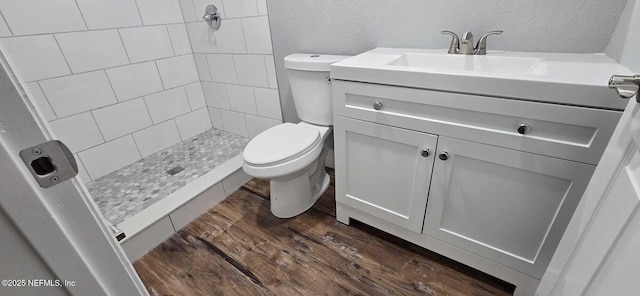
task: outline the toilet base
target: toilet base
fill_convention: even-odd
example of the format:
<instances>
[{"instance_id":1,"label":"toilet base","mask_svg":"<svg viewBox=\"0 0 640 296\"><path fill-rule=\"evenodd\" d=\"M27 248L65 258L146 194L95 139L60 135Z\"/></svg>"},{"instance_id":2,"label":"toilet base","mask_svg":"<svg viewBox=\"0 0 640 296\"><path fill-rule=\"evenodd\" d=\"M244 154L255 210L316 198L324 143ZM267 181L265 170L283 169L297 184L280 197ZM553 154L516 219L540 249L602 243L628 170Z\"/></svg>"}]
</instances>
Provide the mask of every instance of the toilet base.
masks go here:
<instances>
[{"instance_id":1,"label":"toilet base","mask_svg":"<svg viewBox=\"0 0 640 296\"><path fill-rule=\"evenodd\" d=\"M282 180L271 179L270 184L270 195L271 211L273 215L279 218L290 218L301 214L311 208L319 198L329 187L330 179L324 168L325 160L327 152L325 147L322 152L319 159L315 162L299 176L290 179Z\"/></svg>"}]
</instances>

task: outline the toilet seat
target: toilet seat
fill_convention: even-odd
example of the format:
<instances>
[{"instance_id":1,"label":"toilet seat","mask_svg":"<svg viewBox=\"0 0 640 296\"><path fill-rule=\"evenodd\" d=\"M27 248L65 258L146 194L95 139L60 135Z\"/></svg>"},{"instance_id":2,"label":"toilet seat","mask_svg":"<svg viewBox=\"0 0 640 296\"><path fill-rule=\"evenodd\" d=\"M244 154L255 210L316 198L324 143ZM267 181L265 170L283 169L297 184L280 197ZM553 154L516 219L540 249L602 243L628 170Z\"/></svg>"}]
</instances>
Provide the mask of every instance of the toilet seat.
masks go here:
<instances>
[{"instance_id":1,"label":"toilet seat","mask_svg":"<svg viewBox=\"0 0 640 296\"><path fill-rule=\"evenodd\" d=\"M326 132L322 133L320 129L308 124L301 124L283 123L283 124L273 127L263 132L254 138L246 147L243 153L244 162L243 167L247 173L255 177L262 178L271 178L283 176L300 171L313 162L320 154L322 150L324 141L323 137Z\"/></svg>"}]
</instances>

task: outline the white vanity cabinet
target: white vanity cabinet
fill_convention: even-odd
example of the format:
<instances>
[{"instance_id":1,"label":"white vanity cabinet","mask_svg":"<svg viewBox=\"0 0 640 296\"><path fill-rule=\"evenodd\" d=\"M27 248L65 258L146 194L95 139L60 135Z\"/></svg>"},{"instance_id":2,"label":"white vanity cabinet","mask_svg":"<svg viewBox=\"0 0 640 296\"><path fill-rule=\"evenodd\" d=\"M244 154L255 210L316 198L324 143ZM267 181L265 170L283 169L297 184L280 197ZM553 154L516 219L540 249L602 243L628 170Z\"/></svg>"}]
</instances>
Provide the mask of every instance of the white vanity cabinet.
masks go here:
<instances>
[{"instance_id":1,"label":"white vanity cabinet","mask_svg":"<svg viewBox=\"0 0 640 296\"><path fill-rule=\"evenodd\" d=\"M530 295L539 282L621 115L620 111L484 96L338 80L333 79L337 220L347 224L353 218L507 281L517 285L517 294Z\"/></svg>"}]
</instances>

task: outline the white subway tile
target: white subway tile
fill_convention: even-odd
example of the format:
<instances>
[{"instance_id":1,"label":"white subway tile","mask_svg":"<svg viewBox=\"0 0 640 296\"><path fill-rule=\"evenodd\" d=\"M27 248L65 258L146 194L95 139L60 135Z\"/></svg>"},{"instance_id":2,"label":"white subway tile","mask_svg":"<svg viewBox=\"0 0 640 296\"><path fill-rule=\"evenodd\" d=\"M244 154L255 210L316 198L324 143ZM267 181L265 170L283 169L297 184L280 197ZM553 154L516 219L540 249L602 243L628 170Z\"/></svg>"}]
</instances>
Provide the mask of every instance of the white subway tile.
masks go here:
<instances>
[{"instance_id":1,"label":"white subway tile","mask_svg":"<svg viewBox=\"0 0 640 296\"><path fill-rule=\"evenodd\" d=\"M224 130L233 133L246 137L248 137L248 133L245 119L243 113L236 112L222 109L219 110L223 124Z\"/></svg>"},{"instance_id":2,"label":"white subway tile","mask_svg":"<svg viewBox=\"0 0 640 296\"><path fill-rule=\"evenodd\" d=\"M143 99L140 98L94 110L92 112L99 127L106 141L108 141L139 130L152 125L151 119L146 107Z\"/></svg>"},{"instance_id":3,"label":"white subway tile","mask_svg":"<svg viewBox=\"0 0 640 296\"><path fill-rule=\"evenodd\" d=\"M232 110L241 112L246 113L257 114L256 105L253 89L252 87L236 85L226 85L230 108Z\"/></svg>"},{"instance_id":4,"label":"white subway tile","mask_svg":"<svg viewBox=\"0 0 640 296\"><path fill-rule=\"evenodd\" d=\"M132 63L158 59L172 56L174 55L170 39L167 30L165 26L152 26L148 27L142 27L121 29L119 30L127 52Z\"/></svg>"},{"instance_id":5,"label":"white subway tile","mask_svg":"<svg viewBox=\"0 0 640 296\"><path fill-rule=\"evenodd\" d=\"M228 54L207 54L206 58L208 62L208 67L210 71L212 82L228 83L237 84L238 80L236 75L236 71L232 55Z\"/></svg>"},{"instance_id":6,"label":"white subway tile","mask_svg":"<svg viewBox=\"0 0 640 296\"><path fill-rule=\"evenodd\" d=\"M141 159L141 157L131 134L120 138L100 145L81 152L79 154L81 160L90 176L94 180L137 161Z\"/></svg>"},{"instance_id":7,"label":"white subway tile","mask_svg":"<svg viewBox=\"0 0 640 296\"><path fill-rule=\"evenodd\" d=\"M76 73L89 71L127 64L130 63L117 30L101 30L99 31L77 32L72 33L56 34L56 38L73 72Z\"/></svg>"},{"instance_id":8,"label":"white subway tile","mask_svg":"<svg viewBox=\"0 0 640 296\"><path fill-rule=\"evenodd\" d=\"M269 117L275 119L282 120L282 115L280 102L278 90L273 89L259 88L254 88L255 100L257 108L257 114L263 116Z\"/></svg>"},{"instance_id":9,"label":"white subway tile","mask_svg":"<svg viewBox=\"0 0 640 296\"><path fill-rule=\"evenodd\" d=\"M242 21L246 43L247 53L263 54L272 54L271 34L269 27L269 22L267 16L263 16L259 17L245 18Z\"/></svg>"},{"instance_id":10,"label":"white subway tile","mask_svg":"<svg viewBox=\"0 0 640 296\"><path fill-rule=\"evenodd\" d=\"M230 108L229 101L227 94L225 85L223 84L207 82L202 82L203 90L207 104L207 106L228 109Z\"/></svg>"},{"instance_id":11,"label":"white subway tile","mask_svg":"<svg viewBox=\"0 0 640 296\"><path fill-rule=\"evenodd\" d=\"M196 82L185 86L185 90L192 110L196 110L206 106L206 102L203 91L202 86L200 82Z\"/></svg>"},{"instance_id":12,"label":"white subway tile","mask_svg":"<svg viewBox=\"0 0 640 296\"><path fill-rule=\"evenodd\" d=\"M194 53L218 53L217 44L214 32L205 22L196 22L194 23L187 23L186 25L192 48Z\"/></svg>"},{"instance_id":13,"label":"white subway tile","mask_svg":"<svg viewBox=\"0 0 640 296\"><path fill-rule=\"evenodd\" d=\"M49 121L53 120L57 118L49 103L37 82L34 82L26 84L32 96L30 96L43 114L46 120Z\"/></svg>"},{"instance_id":14,"label":"white subway tile","mask_svg":"<svg viewBox=\"0 0 640 296\"><path fill-rule=\"evenodd\" d=\"M12 34L7 24L2 16L0 14L0 37L3 37L12 36Z\"/></svg>"},{"instance_id":15,"label":"white subway tile","mask_svg":"<svg viewBox=\"0 0 640 296\"><path fill-rule=\"evenodd\" d=\"M178 116L190 112L188 100L185 93L184 88L180 87L144 97L146 102L152 119L155 124Z\"/></svg>"},{"instance_id":16,"label":"white subway tile","mask_svg":"<svg viewBox=\"0 0 640 296\"><path fill-rule=\"evenodd\" d=\"M257 5L258 15L268 15L267 2L266 0L257 0Z\"/></svg>"},{"instance_id":17,"label":"white subway tile","mask_svg":"<svg viewBox=\"0 0 640 296\"><path fill-rule=\"evenodd\" d=\"M15 35L25 35L51 33L60 32L77 31L86 29L83 19L74 0L61 0L53 1L31 0L5 0L0 2L0 8L8 24Z\"/></svg>"},{"instance_id":18,"label":"white subway tile","mask_svg":"<svg viewBox=\"0 0 640 296\"><path fill-rule=\"evenodd\" d=\"M158 124L137 132L133 134L136 143L143 157L146 157L180 142L180 138L178 130L173 120L170 120L165 122Z\"/></svg>"},{"instance_id":19,"label":"white subway tile","mask_svg":"<svg viewBox=\"0 0 640 296\"><path fill-rule=\"evenodd\" d=\"M237 76L239 84L263 87L269 87L269 84L265 62L263 56L257 55L234 55L233 57Z\"/></svg>"},{"instance_id":20,"label":"white subway tile","mask_svg":"<svg viewBox=\"0 0 640 296\"><path fill-rule=\"evenodd\" d=\"M221 53L246 53L246 47L242 25L241 19L225 19L223 25L221 25L220 29L214 32L217 46L217 51Z\"/></svg>"},{"instance_id":21,"label":"white subway tile","mask_svg":"<svg viewBox=\"0 0 640 296\"><path fill-rule=\"evenodd\" d=\"M183 16L185 22L193 22L198 21L198 17L195 12L194 5L192 0L179 0Z\"/></svg>"},{"instance_id":22,"label":"white subway tile","mask_svg":"<svg viewBox=\"0 0 640 296\"><path fill-rule=\"evenodd\" d=\"M155 63L152 61L143 63L135 64L109 69L105 70L108 76L112 86L119 101L129 100L163 90L163 86Z\"/></svg>"},{"instance_id":23,"label":"white subway tile","mask_svg":"<svg viewBox=\"0 0 640 296\"><path fill-rule=\"evenodd\" d=\"M167 29L169 33L170 39L172 43L175 54L178 55L192 53L191 46L187 32L185 24L175 24L171 25L167 25Z\"/></svg>"},{"instance_id":24,"label":"white subway tile","mask_svg":"<svg viewBox=\"0 0 640 296\"><path fill-rule=\"evenodd\" d=\"M212 124L207 108L202 108L184 115L180 116L175 119L181 137L183 141L199 134L208 130L212 128Z\"/></svg>"},{"instance_id":25,"label":"white subway tile","mask_svg":"<svg viewBox=\"0 0 640 296\"><path fill-rule=\"evenodd\" d=\"M90 30L112 28L137 26L141 26L142 24L135 0L76 0L84 18Z\"/></svg>"},{"instance_id":26,"label":"white subway tile","mask_svg":"<svg viewBox=\"0 0 640 296\"><path fill-rule=\"evenodd\" d=\"M199 81L199 78L194 59L192 55L183 55L156 61L165 89L173 88L179 86Z\"/></svg>"},{"instance_id":27,"label":"white subway tile","mask_svg":"<svg viewBox=\"0 0 640 296\"><path fill-rule=\"evenodd\" d=\"M264 55L268 79L270 88L278 88L277 82L276 69L275 71L274 56L272 55Z\"/></svg>"},{"instance_id":28,"label":"white subway tile","mask_svg":"<svg viewBox=\"0 0 640 296\"><path fill-rule=\"evenodd\" d=\"M116 103L117 101L104 71L96 71L76 75L40 81L40 85L44 93L48 99L53 109L58 117L64 117Z\"/></svg>"},{"instance_id":29,"label":"white subway tile","mask_svg":"<svg viewBox=\"0 0 640 296\"><path fill-rule=\"evenodd\" d=\"M206 108L208 109L212 124L213 127L217 129L224 129L223 126L221 116L218 108L210 107Z\"/></svg>"},{"instance_id":30,"label":"white subway tile","mask_svg":"<svg viewBox=\"0 0 640 296\"><path fill-rule=\"evenodd\" d=\"M51 35L41 35L39 36L33 36L6 38L0 41L3 47L8 52L8 57L24 80L28 82L71 74L71 72L53 36Z\"/></svg>"},{"instance_id":31,"label":"white subway tile","mask_svg":"<svg viewBox=\"0 0 640 296\"><path fill-rule=\"evenodd\" d=\"M80 114L68 117L50 122L50 125L56 135L56 139L60 140L74 153L78 152L97 145L103 143L104 141L90 112L86 112Z\"/></svg>"},{"instance_id":32,"label":"white subway tile","mask_svg":"<svg viewBox=\"0 0 640 296\"><path fill-rule=\"evenodd\" d=\"M253 138L262 132L272 127L273 127L273 120L269 118L262 117L249 114L245 114L246 123L249 137Z\"/></svg>"},{"instance_id":33,"label":"white subway tile","mask_svg":"<svg viewBox=\"0 0 640 296\"><path fill-rule=\"evenodd\" d=\"M212 81L211 73L210 73L207 59L205 54L194 54L194 57L200 80L207 81Z\"/></svg>"},{"instance_id":34,"label":"white subway tile","mask_svg":"<svg viewBox=\"0 0 640 296\"><path fill-rule=\"evenodd\" d=\"M184 22L179 2L175 0L137 0L139 11L145 25L167 24L172 23L180 23Z\"/></svg>"},{"instance_id":35,"label":"white subway tile","mask_svg":"<svg viewBox=\"0 0 640 296\"><path fill-rule=\"evenodd\" d=\"M256 0L223 0L225 10L225 14L226 18L234 18L250 16L255 16L258 14L258 10Z\"/></svg>"},{"instance_id":36,"label":"white subway tile","mask_svg":"<svg viewBox=\"0 0 640 296\"><path fill-rule=\"evenodd\" d=\"M74 154L74 157L78 166L78 175L84 184L86 184L91 181L92 181L92 179L88 174L78 154Z\"/></svg>"}]
</instances>

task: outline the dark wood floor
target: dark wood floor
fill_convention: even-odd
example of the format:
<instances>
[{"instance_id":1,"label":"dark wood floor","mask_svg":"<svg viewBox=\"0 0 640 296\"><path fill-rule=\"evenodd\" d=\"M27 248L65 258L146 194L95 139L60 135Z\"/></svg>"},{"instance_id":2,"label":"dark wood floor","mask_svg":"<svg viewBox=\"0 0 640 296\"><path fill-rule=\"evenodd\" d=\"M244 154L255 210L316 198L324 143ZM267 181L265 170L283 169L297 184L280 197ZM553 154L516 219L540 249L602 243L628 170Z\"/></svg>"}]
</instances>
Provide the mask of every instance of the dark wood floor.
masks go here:
<instances>
[{"instance_id":1,"label":"dark wood floor","mask_svg":"<svg viewBox=\"0 0 640 296\"><path fill-rule=\"evenodd\" d=\"M332 185L313 209L295 218L279 219L270 214L268 181L253 180L135 263L135 267L151 295L511 295L513 286L453 261L362 224L344 225L335 220L334 186L332 177Z\"/></svg>"}]
</instances>

